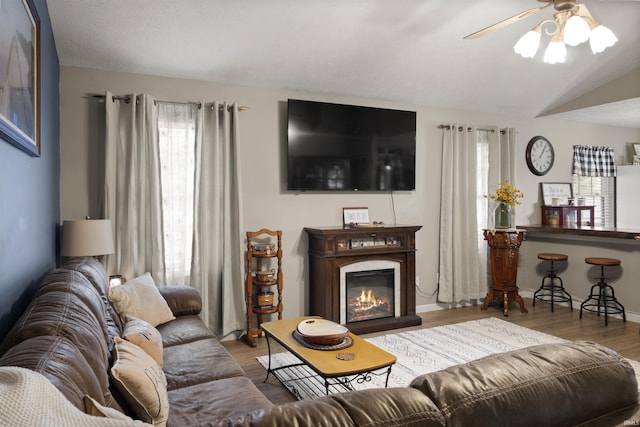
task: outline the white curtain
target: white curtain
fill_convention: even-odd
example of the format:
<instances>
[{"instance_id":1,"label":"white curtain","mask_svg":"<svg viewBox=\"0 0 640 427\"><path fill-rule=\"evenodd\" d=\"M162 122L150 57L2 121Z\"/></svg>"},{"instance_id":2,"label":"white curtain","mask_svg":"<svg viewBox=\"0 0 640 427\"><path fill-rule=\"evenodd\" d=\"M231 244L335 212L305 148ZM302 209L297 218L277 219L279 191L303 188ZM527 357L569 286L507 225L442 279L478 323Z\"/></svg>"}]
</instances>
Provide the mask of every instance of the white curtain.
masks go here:
<instances>
[{"instance_id":1,"label":"white curtain","mask_svg":"<svg viewBox=\"0 0 640 427\"><path fill-rule=\"evenodd\" d=\"M495 191L498 185L508 179L510 184L517 188L516 174L515 170L516 152L516 132L514 128L506 128L499 131L496 127L490 136L489 148L488 187L489 192ZM518 209L512 209L511 212L512 219L511 223L516 226L515 217ZM490 219L490 226L493 226L493 219Z\"/></svg>"},{"instance_id":2,"label":"white curtain","mask_svg":"<svg viewBox=\"0 0 640 427\"><path fill-rule=\"evenodd\" d=\"M158 118L160 157L161 161L163 228L165 255L166 285L189 285L192 259L193 227L195 148L199 111L197 103L178 103L158 102Z\"/></svg>"},{"instance_id":3,"label":"white curtain","mask_svg":"<svg viewBox=\"0 0 640 427\"><path fill-rule=\"evenodd\" d=\"M236 104L230 105L215 102L207 105L200 110L196 147L193 257L191 275L191 285L199 291L208 303L201 316L205 322L220 336L225 336L232 332L246 328L244 317L245 312L244 291L244 248L240 174L239 147L238 109Z\"/></svg>"},{"instance_id":4,"label":"white curtain","mask_svg":"<svg viewBox=\"0 0 640 427\"><path fill-rule=\"evenodd\" d=\"M201 293L203 303L202 320L219 336L245 329L244 274L244 247L239 158L238 108L235 104L175 103L156 101L148 95L127 95L132 102L118 100L107 92L106 103L105 217L113 220L116 240L116 253L107 259L108 271L131 278L150 271L157 285L190 285Z\"/></svg>"},{"instance_id":5,"label":"white curtain","mask_svg":"<svg viewBox=\"0 0 640 427\"><path fill-rule=\"evenodd\" d=\"M442 185L441 196L439 282L438 301L452 303L482 299L486 296L488 280L487 246L482 236L482 229L493 227L493 207L484 196L495 190L498 184L507 179L516 187L515 177L516 131L511 128L500 130L495 127L479 129L465 125L453 125L443 127L442 154Z\"/></svg>"},{"instance_id":6,"label":"white curtain","mask_svg":"<svg viewBox=\"0 0 640 427\"><path fill-rule=\"evenodd\" d=\"M105 180L103 200L103 211L104 217L111 220L114 230L115 253L106 257L106 267L109 274L118 273L130 279L150 271L156 283L165 283L165 270L163 254L161 193L157 122L157 110L153 96L132 94L124 97L116 97L108 91L105 98L106 120L105 145Z\"/></svg>"},{"instance_id":7,"label":"white curtain","mask_svg":"<svg viewBox=\"0 0 640 427\"><path fill-rule=\"evenodd\" d=\"M478 157L478 133L475 128L464 125L453 124L443 128L442 149L442 168L440 224L439 282L438 301L450 303L480 299L486 295L486 258L481 259L478 253L482 237L479 231L482 227L478 222L478 177L477 173Z\"/></svg>"}]
</instances>

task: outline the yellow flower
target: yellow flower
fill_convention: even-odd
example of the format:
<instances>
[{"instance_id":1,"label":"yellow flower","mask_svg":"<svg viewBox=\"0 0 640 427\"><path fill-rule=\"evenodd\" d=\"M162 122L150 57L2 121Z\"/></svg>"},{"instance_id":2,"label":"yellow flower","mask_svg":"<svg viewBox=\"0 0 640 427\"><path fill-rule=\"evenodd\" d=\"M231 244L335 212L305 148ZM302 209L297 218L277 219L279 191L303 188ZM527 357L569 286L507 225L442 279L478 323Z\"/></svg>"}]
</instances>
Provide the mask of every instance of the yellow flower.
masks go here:
<instances>
[{"instance_id":1,"label":"yellow flower","mask_svg":"<svg viewBox=\"0 0 640 427\"><path fill-rule=\"evenodd\" d=\"M525 197L521 191L510 185L508 180L506 180L501 184L499 184L494 194L486 195L485 196L499 203L503 203L507 204L511 206L520 205L521 203L518 199Z\"/></svg>"}]
</instances>

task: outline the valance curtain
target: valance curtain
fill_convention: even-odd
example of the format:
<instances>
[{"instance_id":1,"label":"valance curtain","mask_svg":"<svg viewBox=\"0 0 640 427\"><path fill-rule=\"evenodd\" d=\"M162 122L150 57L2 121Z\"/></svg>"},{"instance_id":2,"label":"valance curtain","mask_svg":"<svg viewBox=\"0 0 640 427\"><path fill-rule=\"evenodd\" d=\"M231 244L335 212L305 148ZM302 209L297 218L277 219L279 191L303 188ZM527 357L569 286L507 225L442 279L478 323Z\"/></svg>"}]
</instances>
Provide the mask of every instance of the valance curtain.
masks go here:
<instances>
[{"instance_id":1,"label":"valance curtain","mask_svg":"<svg viewBox=\"0 0 640 427\"><path fill-rule=\"evenodd\" d=\"M203 303L202 319L219 337L244 328L244 257L238 137L238 110L236 105L219 104L171 103L160 102L147 95L132 95L114 98L112 93L106 93L106 144L104 214L114 225L116 246L115 254L107 258L107 271L112 274L117 272L131 278L150 271L158 285L189 285L201 292ZM129 104L121 98L132 99Z\"/></svg>"},{"instance_id":2,"label":"valance curtain","mask_svg":"<svg viewBox=\"0 0 640 427\"><path fill-rule=\"evenodd\" d=\"M602 177L616 177L616 168L614 156L614 150L612 147L596 146L588 146L574 145L573 150L573 174L581 176Z\"/></svg>"}]
</instances>

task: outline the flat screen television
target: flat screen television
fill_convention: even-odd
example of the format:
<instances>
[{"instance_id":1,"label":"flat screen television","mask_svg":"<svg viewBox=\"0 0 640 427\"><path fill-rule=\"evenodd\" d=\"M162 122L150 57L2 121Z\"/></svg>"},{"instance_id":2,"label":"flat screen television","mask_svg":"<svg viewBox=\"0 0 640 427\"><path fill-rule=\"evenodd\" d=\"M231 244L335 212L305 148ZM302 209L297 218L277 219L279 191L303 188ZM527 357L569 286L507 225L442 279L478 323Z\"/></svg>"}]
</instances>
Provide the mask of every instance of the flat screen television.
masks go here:
<instances>
[{"instance_id":1,"label":"flat screen television","mask_svg":"<svg viewBox=\"0 0 640 427\"><path fill-rule=\"evenodd\" d=\"M293 191L409 191L415 189L416 111L408 111L288 99L287 189Z\"/></svg>"}]
</instances>

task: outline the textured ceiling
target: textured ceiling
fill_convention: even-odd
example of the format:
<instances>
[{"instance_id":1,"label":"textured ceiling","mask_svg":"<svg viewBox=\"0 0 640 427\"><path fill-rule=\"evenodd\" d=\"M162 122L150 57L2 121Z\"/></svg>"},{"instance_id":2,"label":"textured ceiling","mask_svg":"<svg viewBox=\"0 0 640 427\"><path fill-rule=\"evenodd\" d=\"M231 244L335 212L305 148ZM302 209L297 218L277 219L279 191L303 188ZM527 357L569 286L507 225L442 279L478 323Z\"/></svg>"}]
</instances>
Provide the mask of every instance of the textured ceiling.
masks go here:
<instances>
[{"instance_id":1,"label":"textured ceiling","mask_svg":"<svg viewBox=\"0 0 640 427\"><path fill-rule=\"evenodd\" d=\"M513 53L513 45L521 35L554 12L551 8L476 40L463 40L463 36L542 3L534 0L304 0L49 0L48 5L60 62L64 65L264 87L300 90L528 117L539 116L640 67L640 1L584 0L595 18L613 30L620 41L600 54L594 56L587 45L568 47L567 63L552 65L542 63L542 51L548 41L545 37L535 59L525 59ZM640 128L639 102L627 101L623 108L609 100L606 104L562 114L568 119Z\"/></svg>"}]
</instances>

